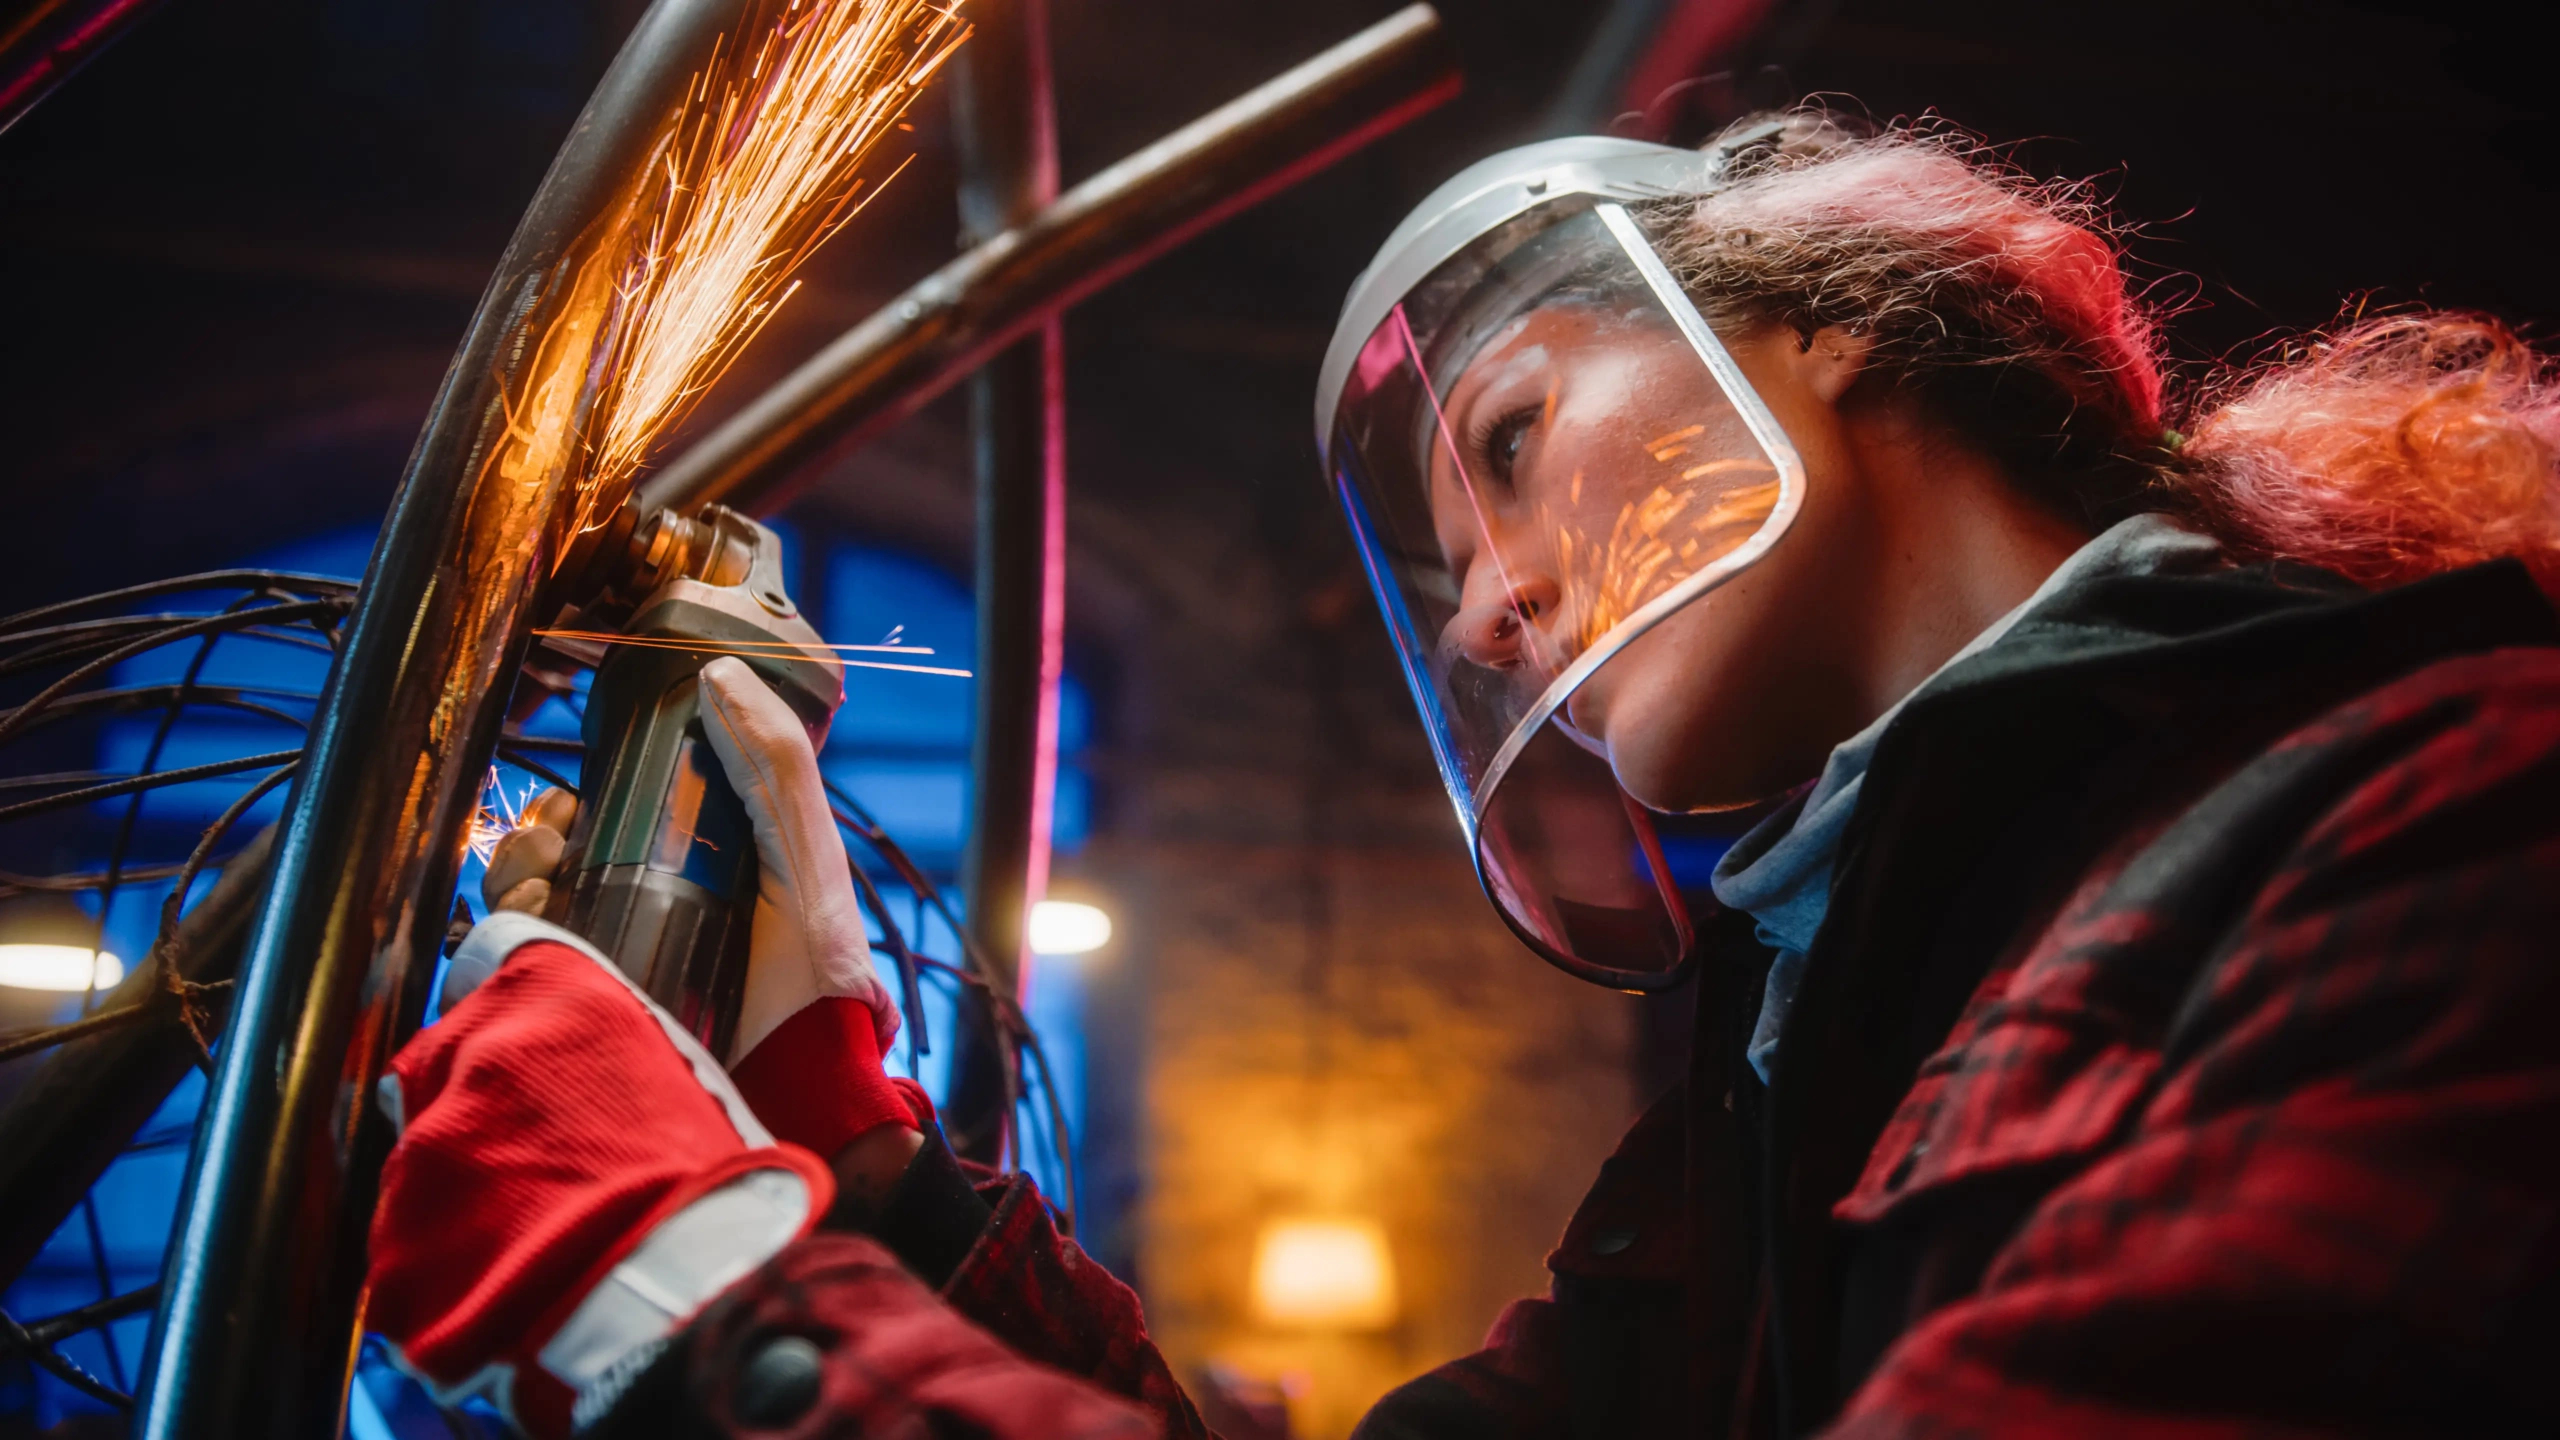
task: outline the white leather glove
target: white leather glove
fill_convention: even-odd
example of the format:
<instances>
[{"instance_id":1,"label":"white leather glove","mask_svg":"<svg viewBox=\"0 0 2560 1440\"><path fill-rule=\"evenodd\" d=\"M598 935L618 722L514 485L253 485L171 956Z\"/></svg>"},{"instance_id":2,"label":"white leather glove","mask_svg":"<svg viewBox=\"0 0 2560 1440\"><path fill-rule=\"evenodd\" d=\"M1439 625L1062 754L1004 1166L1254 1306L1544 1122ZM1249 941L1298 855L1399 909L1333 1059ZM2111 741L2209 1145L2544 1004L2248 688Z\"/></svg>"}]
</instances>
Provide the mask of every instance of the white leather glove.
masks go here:
<instances>
[{"instance_id":1,"label":"white leather glove","mask_svg":"<svg viewBox=\"0 0 2560 1440\"><path fill-rule=\"evenodd\" d=\"M847 856L826 799L812 738L795 711L741 660L724 656L705 666L700 676L701 713L707 737L750 817L759 851L759 888L746 984L735 1041L727 1060L732 1066L798 1011L824 996L855 999L868 1006L883 1055L899 1029L900 1011L873 968L864 919L849 876Z\"/></svg>"}]
</instances>

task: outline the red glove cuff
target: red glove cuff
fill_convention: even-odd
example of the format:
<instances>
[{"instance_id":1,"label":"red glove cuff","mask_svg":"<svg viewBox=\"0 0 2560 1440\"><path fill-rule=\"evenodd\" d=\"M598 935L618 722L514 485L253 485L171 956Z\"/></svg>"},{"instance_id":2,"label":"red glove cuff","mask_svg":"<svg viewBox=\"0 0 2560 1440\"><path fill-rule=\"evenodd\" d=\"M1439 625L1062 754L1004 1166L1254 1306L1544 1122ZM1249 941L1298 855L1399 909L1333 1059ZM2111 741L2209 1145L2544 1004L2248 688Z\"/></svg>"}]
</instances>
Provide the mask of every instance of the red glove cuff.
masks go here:
<instances>
[{"instance_id":1,"label":"red glove cuff","mask_svg":"<svg viewBox=\"0 0 2560 1440\"><path fill-rule=\"evenodd\" d=\"M886 1075L871 1009L859 999L838 996L820 998L793 1014L734 1066L731 1073L740 1095L776 1138L830 1158L856 1137L887 1123L921 1131L933 1122L933 1108L916 1082Z\"/></svg>"}]
</instances>

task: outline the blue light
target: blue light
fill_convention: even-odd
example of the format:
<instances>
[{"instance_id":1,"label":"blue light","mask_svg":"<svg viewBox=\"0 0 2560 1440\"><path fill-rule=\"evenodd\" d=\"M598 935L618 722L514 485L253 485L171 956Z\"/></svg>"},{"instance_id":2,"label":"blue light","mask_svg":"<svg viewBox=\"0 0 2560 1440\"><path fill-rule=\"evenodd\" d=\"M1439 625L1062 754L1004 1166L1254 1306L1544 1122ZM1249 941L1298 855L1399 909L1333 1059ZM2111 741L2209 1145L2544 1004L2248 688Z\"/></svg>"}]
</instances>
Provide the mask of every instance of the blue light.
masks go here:
<instances>
[{"instance_id":1,"label":"blue light","mask_svg":"<svg viewBox=\"0 0 2560 1440\"><path fill-rule=\"evenodd\" d=\"M854 669L821 762L829 776L858 796L906 851L948 892L965 842L972 681ZM822 632L832 641L873 644L890 636L937 651L932 663L974 669L975 611L969 589L930 563L891 551L833 541L824 547ZM120 1294L157 1278L203 1081L192 1071L92 1190L109 1290ZM1085 1080L1081 976L1072 961L1039 961L1027 980L1026 1007L1044 1042L1070 1133L1082 1133ZM211 648L198 682L264 692L290 714L307 715L309 703L276 697L316 694L327 677L327 655L271 641L228 637ZM20 1319L55 1314L101 1298L86 1216L76 1211L0 1300ZM155 763L162 770L298 747L300 730L282 721L198 707L171 728ZM367 1344L350 1408L350 1434L365 1440L448 1434L417 1387ZM1072 853L1092 832L1093 780L1073 759L1092 742L1093 710L1086 688L1071 674L1063 680L1053 838L1058 853ZM149 792L140 813L153 853L207 823L257 778L247 773ZM948 979L928 975L908 1032L930 1034L933 1049L919 1056L904 1039L889 1058L893 1072L913 1074L935 1096L947 1094L958 995ZM259 555L248 566L352 579L364 572L375 531L359 526ZM95 1374L131 1384L150 1318L146 1313L65 1342L60 1351ZM169 881L124 886L106 923L106 946L131 962L149 951ZM963 953L952 929L876 862L866 865L915 949L949 963ZM41 1373L29 1385L0 1388L0 1416L28 1415L40 1429L103 1407ZM102 726L95 768L121 774L140 769L160 722L151 714ZM177 645L136 657L114 671L115 685L173 684L185 674L196 647ZM579 734L579 704L554 696L522 724L529 735L575 740ZM1039 1116L1029 1117L1023 1160L1049 1194L1062 1193ZM544 784L529 772L501 762L499 783L518 805ZM282 813L281 788L247 814L237 834L243 838ZM458 888L477 911L483 865L467 857ZM792 527L777 525L796 587L804 541ZM577 757L543 751L534 758L575 782ZM108 834L124 814L121 798L92 808ZM215 883L204 876L191 900Z\"/></svg>"}]
</instances>

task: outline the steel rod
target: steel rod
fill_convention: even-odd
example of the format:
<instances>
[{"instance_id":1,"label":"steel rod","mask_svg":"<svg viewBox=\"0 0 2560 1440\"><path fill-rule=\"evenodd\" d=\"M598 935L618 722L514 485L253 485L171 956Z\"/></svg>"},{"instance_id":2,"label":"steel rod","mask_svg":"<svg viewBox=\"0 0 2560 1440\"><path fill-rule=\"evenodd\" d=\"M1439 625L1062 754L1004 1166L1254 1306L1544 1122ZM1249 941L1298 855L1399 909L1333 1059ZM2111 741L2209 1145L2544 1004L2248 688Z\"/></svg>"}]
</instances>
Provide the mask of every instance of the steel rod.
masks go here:
<instances>
[{"instance_id":1,"label":"steel rod","mask_svg":"<svg viewBox=\"0 0 2560 1440\"><path fill-rule=\"evenodd\" d=\"M134 1435L150 1440L333 1437L341 1421L360 1308L367 1222L389 1134L372 1101L386 1057L416 1027L444 933L467 821L477 802L540 595L575 505L563 445L538 446L508 424L534 378L582 373L618 250L614 218L639 182L643 156L721 34L746 13L745 0L657 0L639 22L573 127L499 264L415 447L313 723L279 843L275 880L251 934L227 1035L199 1122L142 1379Z\"/></svg>"},{"instance_id":2,"label":"steel rod","mask_svg":"<svg viewBox=\"0 0 2560 1440\"><path fill-rule=\"evenodd\" d=\"M1459 81L1431 6L1416 3L1095 174L1028 221L968 251L853 328L655 474L641 489L642 509L718 502L769 513L810 480L818 460L852 448L919 409L1007 344L1156 256L1378 139L1458 93Z\"/></svg>"},{"instance_id":3,"label":"steel rod","mask_svg":"<svg viewBox=\"0 0 2560 1440\"><path fill-rule=\"evenodd\" d=\"M24 1323L23 1328L34 1343L48 1345L149 1309L156 1301L159 1286L155 1282L136 1290L112 1296L75 1309Z\"/></svg>"},{"instance_id":4,"label":"steel rod","mask_svg":"<svg viewBox=\"0 0 2560 1440\"><path fill-rule=\"evenodd\" d=\"M984 977L991 988L1017 996L1025 916L1046 879L1046 783L1053 774L1057 672L1050 642L1063 634L1063 554L1065 487L1063 346L1055 314L996 354L969 379L975 500L976 648L969 803L961 878L967 921L993 967ZM983 243L1027 222L1057 198L1058 177L1045 0L1002 0L980 14L978 37L954 77L953 96L962 171L958 196L964 245ZM954 1144L967 1159L998 1163L1012 1117L1017 1062L1008 1039L991 1017L965 1017L953 1032L953 1073L943 1114Z\"/></svg>"},{"instance_id":5,"label":"steel rod","mask_svg":"<svg viewBox=\"0 0 2560 1440\"><path fill-rule=\"evenodd\" d=\"M154 771L0 807L0 822L133 793L237 774L250 769L272 769L291 762L302 752L291 750L251 755L170 770Z\"/></svg>"}]
</instances>

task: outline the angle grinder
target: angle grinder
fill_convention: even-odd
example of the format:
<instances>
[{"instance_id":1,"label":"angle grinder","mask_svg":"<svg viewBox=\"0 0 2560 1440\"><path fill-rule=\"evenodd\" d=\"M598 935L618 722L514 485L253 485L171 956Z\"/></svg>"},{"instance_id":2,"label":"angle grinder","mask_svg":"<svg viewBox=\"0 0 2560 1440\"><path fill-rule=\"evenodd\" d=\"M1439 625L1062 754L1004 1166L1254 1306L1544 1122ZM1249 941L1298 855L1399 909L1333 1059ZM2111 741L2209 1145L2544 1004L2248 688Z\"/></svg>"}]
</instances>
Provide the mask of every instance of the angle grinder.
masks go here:
<instances>
[{"instance_id":1,"label":"angle grinder","mask_svg":"<svg viewBox=\"0 0 2560 1440\"><path fill-rule=\"evenodd\" d=\"M737 1024L759 877L750 818L705 738L696 680L703 666L725 654L740 659L787 701L815 736L821 735L843 700L842 667L784 590L780 541L773 531L726 507L710 506L694 517L663 510L641 518L627 509L572 553L568 573L586 576L594 599L580 613L587 625L629 609L598 661L583 718L584 760L578 807L545 916L589 939L716 1056L727 1054Z\"/></svg>"}]
</instances>

